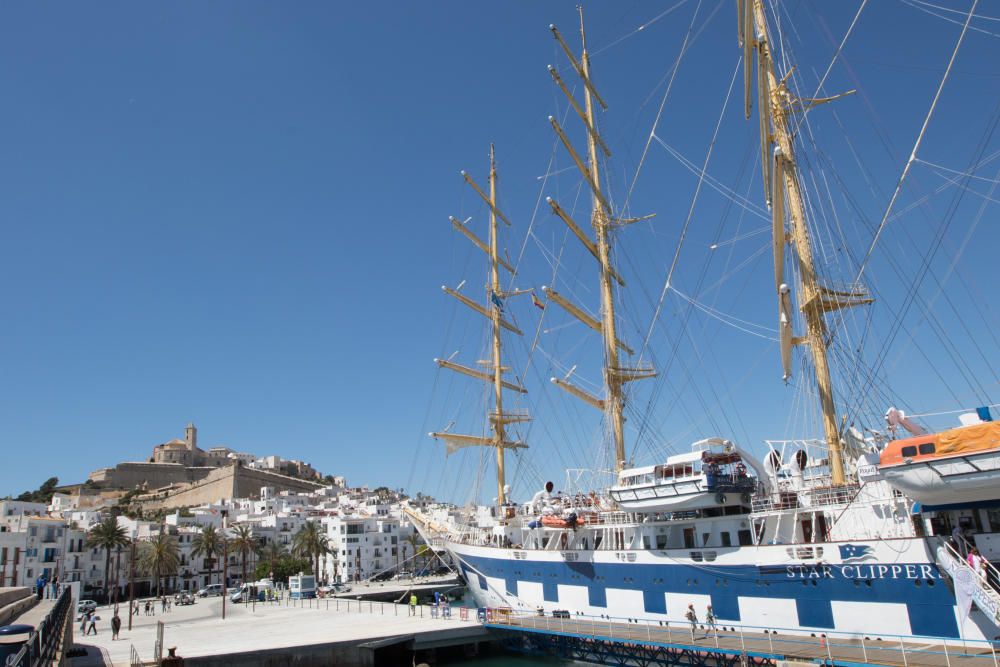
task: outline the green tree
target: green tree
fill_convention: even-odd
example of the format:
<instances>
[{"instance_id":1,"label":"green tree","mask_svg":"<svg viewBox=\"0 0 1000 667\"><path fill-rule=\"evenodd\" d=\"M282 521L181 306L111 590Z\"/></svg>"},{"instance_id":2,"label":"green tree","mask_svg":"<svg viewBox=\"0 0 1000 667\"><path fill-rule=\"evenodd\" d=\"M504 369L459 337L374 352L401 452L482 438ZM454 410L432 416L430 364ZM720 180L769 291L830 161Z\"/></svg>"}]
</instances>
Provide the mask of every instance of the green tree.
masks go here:
<instances>
[{"instance_id":1,"label":"green tree","mask_svg":"<svg viewBox=\"0 0 1000 667\"><path fill-rule=\"evenodd\" d=\"M411 551L414 559L414 563L411 570L415 572L417 568L416 563L416 558L418 553L418 549L420 545L420 537L418 533L414 531L407 536L404 541L406 544L402 545L403 557L404 566L407 559L405 545L407 544L411 547Z\"/></svg>"},{"instance_id":2,"label":"green tree","mask_svg":"<svg viewBox=\"0 0 1000 667\"><path fill-rule=\"evenodd\" d=\"M192 555L196 557L204 557L208 563L209 579L209 583L211 583L215 563L218 559L217 557L223 554L225 547L224 538L214 526L208 525L203 528L192 540Z\"/></svg>"},{"instance_id":3,"label":"green tree","mask_svg":"<svg viewBox=\"0 0 1000 667\"><path fill-rule=\"evenodd\" d=\"M240 554L241 562L242 582L247 583L247 564L248 556L255 554L259 551L260 546L249 525L242 524L235 527L234 531L234 535L230 540L230 547Z\"/></svg>"},{"instance_id":4,"label":"green tree","mask_svg":"<svg viewBox=\"0 0 1000 667\"><path fill-rule=\"evenodd\" d=\"M308 520L293 538L292 553L297 556L310 559L314 565L311 569L318 581L320 577L319 572L319 558L324 554L330 553L328 539L317 523Z\"/></svg>"},{"instance_id":5,"label":"green tree","mask_svg":"<svg viewBox=\"0 0 1000 667\"><path fill-rule=\"evenodd\" d=\"M258 579L265 578L270 576L269 572L274 572L275 565L281 559L287 555L287 550L282 544L272 541L262 548L260 556L265 561L258 564L256 571ZM261 567L269 564L269 568L261 575Z\"/></svg>"},{"instance_id":6,"label":"green tree","mask_svg":"<svg viewBox=\"0 0 1000 667\"><path fill-rule=\"evenodd\" d=\"M118 525L116 517L109 517L94 526L88 533L87 546L92 547L103 548L106 552L104 579L105 595L110 596L110 574L111 552L117 548L127 546L130 542L126 529Z\"/></svg>"},{"instance_id":7,"label":"green tree","mask_svg":"<svg viewBox=\"0 0 1000 667\"><path fill-rule=\"evenodd\" d=\"M305 558L296 558L286 554L279 557L272 563L262 561L258 563L255 574L257 579L261 579L271 577L274 582L278 582L287 583L289 576L295 575L303 571L308 571L311 567L309 560Z\"/></svg>"},{"instance_id":8,"label":"green tree","mask_svg":"<svg viewBox=\"0 0 1000 667\"><path fill-rule=\"evenodd\" d=\"M141 544L138 559L138 569L145 574L156 578L157 596L163 595L163 577L177 572L180 559L179 547L176 540L170 535L162 532L150 541Z\"/></svg>"},{"instance_id":9,"label":"green tree","mask_svg":"<svg viewBox=\"0 0 1000 667\"><path fill-rule=\"evenodd\" d=\"M19 495L15 500L27 502L49 503L54 493L59 481L57 477L49 477L36 491L27 491Z\"/></svg>"}]
</instances>

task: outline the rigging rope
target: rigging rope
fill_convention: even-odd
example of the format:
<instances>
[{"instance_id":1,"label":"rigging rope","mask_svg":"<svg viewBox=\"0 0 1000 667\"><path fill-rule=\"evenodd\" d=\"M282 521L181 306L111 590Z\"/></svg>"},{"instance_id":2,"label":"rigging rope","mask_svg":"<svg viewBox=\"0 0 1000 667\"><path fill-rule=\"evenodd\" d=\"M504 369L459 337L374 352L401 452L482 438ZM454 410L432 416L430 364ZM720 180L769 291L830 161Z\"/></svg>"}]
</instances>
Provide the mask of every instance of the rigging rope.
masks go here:
<instances>
[{"instance_id":1,"label":"rigging rope","mask_svg":"<svg viewBox=\"0 0 1000 667\"><path fill-rule=\"evenodd\" d=\"M876 245L887 222L892 209L915 159L932 117L970 24L979 0L973 0L973 2L960 35L922 126L908 160L897 183L896 187L870 245L861 263L854 284L859 284Z\"/></svg>"},{"instance_id":2,"label":"rigging rope","mask_svg":"<svg viewBox=\"0 0 1000 667\"><path fill-rule=\"evenodd\" d=\"M604 46L590 54L591 58L595 57L642 31L646 28L657 22L680 7L685 4L689 0L678 0L680 1L662 12L650 20L644 23L625 35Z\"/></svg>"},{"instance_id":3,"label":"rigging rope","mask_svg":"<svg viewBox=\"0 0 1000 667\"><path fill-rule=\"evenodd\" d=\"M640 355L641 361L643 351L647 348L666 295L671 286L672 278L677 265L705 178L709 162L713 153L721 126L733 91L742 60L741 54L735 66L723 105L721 110L701 169L699 178L689 208L661 294L645 337Z\"/></svg>"},{"instance_id":4,"label":"rigging rope","mask_svg":"<svg viewBox=\"0 0 1000 667\"><path fill-rule=\"evenodd\" d=\"M774 336L769 336L740 326L733 322L738 322L748 326L757 328L767 332L777 334L776 330L728 315L722 313L716 309L706 306L689 297L673 287L669 287L668 289L694 307L722 323L749 334L771 341L778 342L778 338Z\"/></svg>"},{"instance_id":5,"label":"rigging rope","mask_svg":"<svg viewBox=\"0 0 1000 667\"><path fill-rule=\"evenodd\" d=\"M654 138L668 98L671 92L676 75L679 70L679 66L687 50L694 26L702 4L702 0L699 0L694 12L677 57L673 65L668 85L660 104L642 153L630 186L627 192L622 210L627 211L631 197L648 153L651 144Z\"/></svg>"}]
</instances>

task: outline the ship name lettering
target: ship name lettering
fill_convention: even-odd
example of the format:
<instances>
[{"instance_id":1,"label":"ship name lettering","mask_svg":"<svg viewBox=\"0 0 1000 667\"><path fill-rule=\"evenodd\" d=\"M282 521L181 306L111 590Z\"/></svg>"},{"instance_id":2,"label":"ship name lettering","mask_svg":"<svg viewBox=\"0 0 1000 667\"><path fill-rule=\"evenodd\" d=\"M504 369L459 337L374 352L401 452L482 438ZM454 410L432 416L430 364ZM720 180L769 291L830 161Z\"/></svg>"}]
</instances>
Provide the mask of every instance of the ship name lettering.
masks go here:
<instances>
[{"instance_id":1,"label":"ship name lettering","mask_svg":"<svg viewBox=\"0 0 1000 667\"><path fill-rule=\"evenodd\" d=\"M938 579L931 565L925 564L888 565L872 564L854 564L836 565L817 564L815 565L789 565L785 567L787 578L808 579L834 579L838 578L849 579Z\"/></svg>"}]
</instances>

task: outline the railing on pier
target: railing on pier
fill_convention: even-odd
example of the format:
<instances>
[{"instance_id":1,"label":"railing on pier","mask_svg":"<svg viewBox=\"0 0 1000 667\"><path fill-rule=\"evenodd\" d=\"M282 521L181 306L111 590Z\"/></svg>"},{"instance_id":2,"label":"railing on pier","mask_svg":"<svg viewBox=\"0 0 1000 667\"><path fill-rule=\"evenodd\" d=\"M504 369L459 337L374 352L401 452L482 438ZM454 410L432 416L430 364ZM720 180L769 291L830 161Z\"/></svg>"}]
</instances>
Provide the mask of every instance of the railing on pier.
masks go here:
<instances>
[{"instance_id":1,"label":"railing on pier","mask_svg":"<svg viewBox=\"0 0 1000 667\"><path fill-rule=\"evenodd\" d=\"M719 623L711 625L701 622L694 624L687 620L655 620L561 613L554 616L501 608L480 610L480 619L487 627L517 633L551 635L577 640L578 645L565 642L541 642L520 638L535 649L562 647L562 657L585 659L579 651L585 649L591 660L600 657L601 646L611 644L652 648L665 653L660 657L647 651L642 657L647 665L701 664L700 660L682 660L678 653L713 654L720 664L745 664L732 660L734 656L762 662L796 659L829 664L846 664L897 665L904 667L1000 667L997 653L1000 642L984 640L963 640L917 635L831 631L804 632L798 629Z\"/></svg>"},{"instance_id":2,"label":"railing on pier","mask_svg":"<svg viewBox=\"0 0 1000 667\"><path fill-rule=\"evenodd\" d=\"M55 604L30 635L27 641L16 655L7 657L6 667L33 667L61 662L59 654L62 649L66 626L72 605L72 593L70 587L64 587Z\"/></svg>"}]
</instances>

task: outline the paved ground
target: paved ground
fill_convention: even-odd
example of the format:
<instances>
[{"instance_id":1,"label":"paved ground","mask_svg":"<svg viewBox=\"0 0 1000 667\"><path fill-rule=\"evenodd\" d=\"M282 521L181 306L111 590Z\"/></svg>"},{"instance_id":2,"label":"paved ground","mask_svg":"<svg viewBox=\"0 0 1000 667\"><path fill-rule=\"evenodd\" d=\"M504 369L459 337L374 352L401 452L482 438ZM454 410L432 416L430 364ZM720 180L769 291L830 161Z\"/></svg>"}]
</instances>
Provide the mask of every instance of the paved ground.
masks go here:
<instances>
[{"instance_id":1,"label":"paved ground","mask_svg":"<svg viewBox=\"0 0 1000 667\"><path fill-rule=\"evenodd\" d=\"M127 605L123 606L123 627L119 641L111 641L110 621L112 614L107 607L99 608L98 635L80 636L78 623L74 630L75 646L88 648L88 656L72 659L73 667L86 667L102 665L128 665L132 645L143 661L152 661L158 620L164 622L164 648L175 646L179 656L217 655L272 648L364 639L372 639L396 635L477 625L472 621L460 621L457 607L451 619L432 619L429 607L422 607L423 616L410 617L407 605L330 599L305 601L305 606L270 603L246 606L226 603L227 619L221 619L222 598L199 599L193 606L176 606L168 613L134 617L132 631L128 631Z\"/></svg>"}]
</instances>

